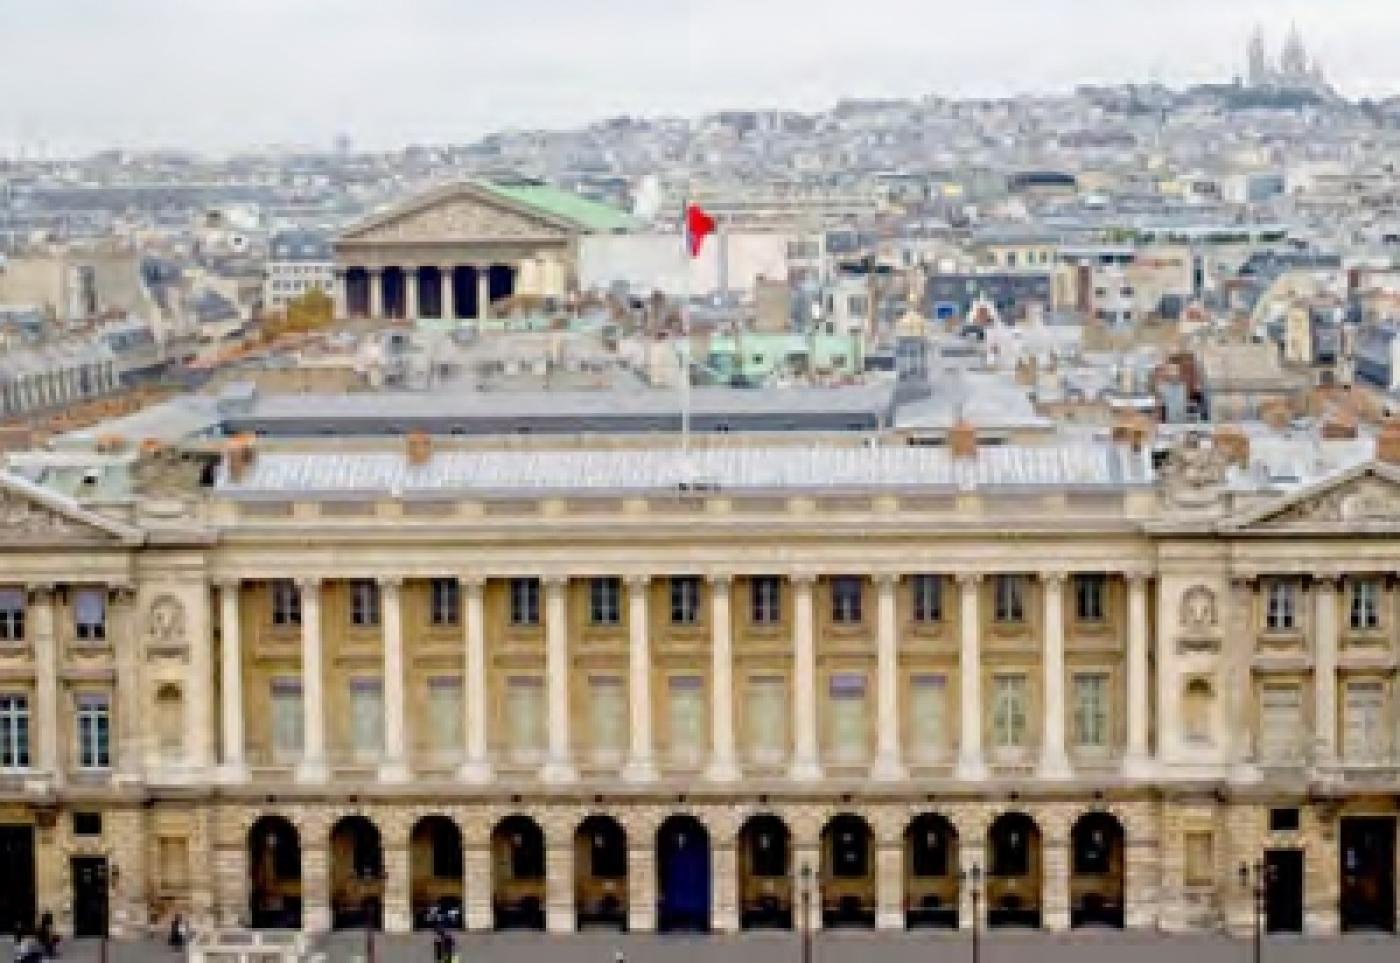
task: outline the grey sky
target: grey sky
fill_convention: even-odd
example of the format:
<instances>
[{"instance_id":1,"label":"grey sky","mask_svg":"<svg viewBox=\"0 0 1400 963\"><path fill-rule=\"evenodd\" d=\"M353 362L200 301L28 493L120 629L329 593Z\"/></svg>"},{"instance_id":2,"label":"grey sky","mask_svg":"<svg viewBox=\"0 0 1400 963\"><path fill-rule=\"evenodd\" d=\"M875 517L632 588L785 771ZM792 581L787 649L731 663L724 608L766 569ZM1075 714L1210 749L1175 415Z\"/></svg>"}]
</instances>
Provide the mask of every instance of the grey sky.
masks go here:
<instances>
[{"instance_id":1,"label":"grey sky","mask_svg":"<svg viewBox=\"0 0 1400 963\"><path fill-rule=\"evenodd\" d=\"M466 140L502 126L570 126L617 112L694 114L719 107L761 105L819 108L844 95L994 94L1068 88L1077 82L1155 79L1173 83L1225 79L1242 70L1243 48L1254 23L1262 22L1275 49L1294 20L1335 81L1349 95L1400 92L1400 0L821 0L0 0L0 151L63 153L103 146L185 146L219 150L272 143L326 145L341 131L363 147Z\"/></svg>"}]
</instances>

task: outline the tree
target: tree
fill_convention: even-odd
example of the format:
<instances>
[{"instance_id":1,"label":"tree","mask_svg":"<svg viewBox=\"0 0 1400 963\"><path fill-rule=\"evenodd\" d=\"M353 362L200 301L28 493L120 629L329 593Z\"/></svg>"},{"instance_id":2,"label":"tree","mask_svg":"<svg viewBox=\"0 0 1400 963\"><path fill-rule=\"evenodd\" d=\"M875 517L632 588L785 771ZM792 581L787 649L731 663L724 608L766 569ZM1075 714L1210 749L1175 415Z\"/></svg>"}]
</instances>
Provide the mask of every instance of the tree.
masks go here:
<instances>
[{"instance_id":1,"label":"tree","mask_svg":"<svg viewBox=\"0 0 1400 963\"><path fill-rule=\"evenodd\" d=\"M333 319L334 305L330 296L319 287L312 287L300 296L288 303L286 310L285 330L289 332L301 333L319 330L329 326Z\"/></svg>"}]
</instances>

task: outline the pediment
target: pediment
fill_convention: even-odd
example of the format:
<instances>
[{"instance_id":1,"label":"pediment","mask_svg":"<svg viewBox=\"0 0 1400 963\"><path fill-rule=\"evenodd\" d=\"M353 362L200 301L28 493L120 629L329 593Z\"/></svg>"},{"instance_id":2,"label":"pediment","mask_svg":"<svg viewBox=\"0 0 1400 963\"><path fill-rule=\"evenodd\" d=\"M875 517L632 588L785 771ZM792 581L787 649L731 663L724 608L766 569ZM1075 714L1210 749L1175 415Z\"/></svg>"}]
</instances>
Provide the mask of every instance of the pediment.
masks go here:
<instances>
[{"instance_id":1,"label":"pediment","mask_svg":"<svg viewBox=\"0 0 1400 963\"><path fill-rule=\"evenodd\" d=\"M1343 532L1400 531L1400 471L1384 463L1367 463L1300 489L1231 521L1227 527L1248 531L1319 531L1327 533Z\"/></svg>"},{"instance_id":2,"label":"pediment","mask_svg":"<svg viewBox=\"0 0 1400 963\"><path fill-rule=\"evenodd\" d=\"M84 508L75 501L13 474L0 473L0 548L40 548L52 546L137 544L143 539L138 529Z\"/></svg>"},{"instance_id":3,"label":"pediment","mask_svg":"<svg viewBox=\"0 0 1400 963\"><path fill-rule=\"evenodd\" d=\"M470 185L456 185L422 195L364 220L343 232L339 239L341 243L401 243L424 244L485 241L504 242L523 239L564 238L571 233L569 225Z\"/></svg>"}]
</instances>

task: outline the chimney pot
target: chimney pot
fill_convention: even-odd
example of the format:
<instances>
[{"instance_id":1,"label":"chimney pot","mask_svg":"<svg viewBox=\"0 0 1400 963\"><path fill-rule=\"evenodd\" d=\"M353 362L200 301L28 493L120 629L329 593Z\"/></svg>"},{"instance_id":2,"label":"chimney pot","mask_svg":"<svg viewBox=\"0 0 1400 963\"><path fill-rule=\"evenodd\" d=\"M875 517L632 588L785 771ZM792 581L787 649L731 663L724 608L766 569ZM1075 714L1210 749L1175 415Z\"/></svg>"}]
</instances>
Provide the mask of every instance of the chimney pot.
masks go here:
<instances>
[{"instance_id":1,"label":"chimney pot","mask_svg":"<svg viewBox=\"0 0 1400 963\"><path fill-rule=\"evenodd\" d=\"M1376 442L1376 457L1379 461L1393 465L1400 465L1400 420L1389 418L1382 425Z\"/></svg>"},{"instance_id":2,"label":"chimney pot","mask_svg":"<svg viewBox=\"0 0 1400 963\"><path fill-rule=\"evenodd\" d=\"M960 460L971 460L976 458L978 445L976 427L964 420L958 420L949 431L948 444L953 457Z\"/></svg>"},{"instance_id":3,"label":"chimney pot","mask_svg":"<svg viewBox=\"0 0 1400 963\"><path fill-rule=\"evenodd\" d=\"M432 458L432 439L427 433L415 431L408 434L405 439L406 458L409 464L416 467L426 465Z\"/></svg>"}]
</instances>

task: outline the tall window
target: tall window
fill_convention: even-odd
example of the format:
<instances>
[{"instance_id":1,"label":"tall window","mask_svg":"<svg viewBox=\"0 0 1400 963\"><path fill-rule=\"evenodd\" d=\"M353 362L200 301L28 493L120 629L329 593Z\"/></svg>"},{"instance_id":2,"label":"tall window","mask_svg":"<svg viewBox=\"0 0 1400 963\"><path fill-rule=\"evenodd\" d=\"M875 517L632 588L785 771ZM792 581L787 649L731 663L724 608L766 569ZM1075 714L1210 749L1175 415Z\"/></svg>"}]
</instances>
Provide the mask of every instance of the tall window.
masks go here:
<instances>
[{"instance_id":1,"label":"tall window","mask_svg":"<svg viewBox=\"0 0 1400 963\"><path fill-rule=\"evenodd\" d=\"M947 676L936 674L918 674L910 678L909 726L911 755L918 759L938 759L945 753L947 746Z\"/></svg>"},{"instance_id":2,"label":"tall window","mask_svg":"<svg viewBox=\"0 0 1400 963\"><path fill-rule=\"evenodd\" d=\"M376 761L383 751L383 726L384 718L382 681L377 678L350 679L350 730L352 754L357 761Z\"/></svg>"},{"instance_id":3,"label":"tall window","mask_svg":"<svg viewBox=\"0 0 1400 963\"><path fill-rule=\"evenodd\" d=\"M427 680L427 690L428 702L427 711L429 727L428 740L430 750L442 758L460 752L463 742L463 691L462 680L458 677L446 676L442 677L432 677Z\"/></svg>"},{"instance_id":4,"label":"tall window","mask_svg":"<svg viewBox=\"0 0 1400 963\"><path fill-rule=\"evenodd\" d=\"M692 625L699 622L700 590L700 581L698 577L689 576L670 577L670 595L671 623L678 625Z\"/></svg>"},{"instance_id":5,"label":"tall window","mask_svg":"<svg viewBox=\"0 0 1400 963\"><path fill-rule=\"evenodd\" d=\"M1074 577L1076 620L1082 622L1102 622L1105 618L1105 577L1100 574L1079 574Z\"/></svg>"},{"instance_id":6,"label":"tall window","mask_svg":"<svg viewBox=\"0 0 1400 963\"><path fill-rule=\"evenodd\" d=\"M0 769L22 769L30 766L30 725L28 700L25 695L8 694L0 696Z\"/></svg>"},{"instance_id":7,"label":"tall window","mask_svg":"<svg viewBox=\"0 0 1400 963\"><path fill-rule=\"evenodd\" d=\"M931 574L916 574L910 578L910 589L912 597L912 614L915 622L924 623L940 622L942 618L942 581L940 576Z\"/></svg>"},{"instance_id":8,"label":"tall window","mask_svg":"<svg viewBox=\"0 0 1400 963\"><path fill-rule=\"evenodd\" d=\"M74 598L74 621L76 638L80 640L95 641L106 639L106 590L97 588L84 588L76 591Z\"/></svg>"},{"instance_id":9,"label":"tall window","mask_svg":"<svg viewBox=\"0 0 1400 963\"><path fill-rule=\"evenodd\" d=\"M766 625L775 624L780 621L782 608L781 589L781 579L776 576L756 576L750 579L750 596L751 622L756 625Z\"/></svg>"},{"instance_id":10,"label":"tall window","mask_svg":"<svg viewBox=\"0 0 1400 963\"><path fill-rule=\"evenodd\" d=\"M350 581L350 621L354 627L372 627L380 624L380 594L377 582L365 578Z\"/></svg>"},{"instance_id":11,"label":"tall window","mask_svg":"<svg viewBox=\"0 0 1400 963\"><path fill-rule=\"evenodd\" d=\"M544 747L543 687L541 678L535 676L516 676L508 679L506 694L506 724L510 747L513 755L519 760L530 761L538 759Z\"/></svg>"},{"instance_id":12,"label":"tall window","mask_svg":"<svg viewBox=\"0 0 1400 963\"><path fill-rule=\"evenodd\" d=\"M856 624L862 622L862 580L855 576L838 576L832 578L830 584L833 622L837 624Z\"/></svg>"},{"instance_id":13,"label":"tall window","mask_svg":"<svg viewBox=\"0 0 1400 963\"><path fill-rule=\"evenodd\" d=\"M1351 680L1346 683L1345 692L1343 749L1345 758L1349 761L1367 763L1382 761L1386 756L1389 742L1386 731L1386 694L1385 683L1379 680Z\"/></svg>"},{"instance_id":14,"label":"tall window","mask_svg":"<svg viewBox=\"0 0 1400 963\"><path fill-rule=\"evenodd\" d=\"M1025 581L1023 576L1011 574L1001 574L994 577L994 619L1000 623L1022 623L1025 618L1025 604L1024 595Z\"/></svg>"},{"instance_id":15,"label":"tall window","mask_svg":"<svg viewBox=\"0 0 1400 963\"><path fill-rule=\"evenodd\" d=\"M302 753L304 744L304 723L302 689L300 679L272 679L270 691L271 701L272 749L274 761L284 763L296 761Z\"/></svg>"},{"instance_id":16,"label":"tall window","mask_svg":"<svg viewBox=\"0 0 1400 963\"><path fill-rule=\"evenodd\" d=\"M703 676L670 676L668 687L669 750L672 757L678 764L689 765L698 764L703 758L706 746L706 704Z\"/></svg>"},{"instance_id":17,"label":"tall window","mask_svg":"<svg viewBox=\"0 0 1400 963\"><path fill-rule=\"evenodd\" d=\"M512 578L509 582L510 623L514 626L536 626L540 624L540 581L536 578Z\"/></svg>"},{"instance_id":18,"label":"tall window","mask_svg":"<svg viewBox=\"0 0 1400 963\"><path fill-rule=\"evenodd\" d=\"M80 694L77 700L77 714L78 768L83 769L105 769L111 766L110 739L110 698L104 694Z\"/></svg>"},{"instance_id":19,"label":"tall window","mask_svg":"<svg viewBox=\"0 0 1400 963\"><path fill-rule=\"evenodd\" d=\"M1380 585L1376 579L1357 579L1349 582L1349 626L1354 631L1368 631L1378 629L1380 625Z\"/></svg>"},{"instance_id":20,"label":"tall window","mask_svg":"<svg viewBox=\"0 0 1400 963\"><path fill-rule=\"evenodd\" d=\"M1296 627L1296 585L1291 579L1275 579L1268 582L1266 588L1266 604L1265 621L1267 629L1271 631L1290 631Z\"/></svg>"},{"instance_id":21,"label":"tall window","mask_svg":"<svg viewBox=\"0 0 1400 963\"><path fill-rule=\"evenodd\" d=\"M1108 694L1108 676L1103 673L1084 673L1073 676L1074 708L1074 740L1077 747L1085 749L1106 749L1108 745L1108 721L1109 717Z\"/></svg>"},{"instance_id":22,"label":"tall window","mask_svg":"<svg viewBox=\"0 0 1400 963\"><path fill-rule=\"evenodd\" d=\"M1276 764L1298 762L1302 754L1301 735L1304 731L1301 687L1295 683L1269 683L1260 689L1260 723L1259 754L1262 762Z\"/></svg>"},{"instance_id":23,"label":"tall window","mask_svg":"<svg viewBox=\"0 0 1400 963\"><path fill-rule=\"evenodd\" d=\"M594 759L601 762L614 762L621 759L626 748L627 730L627 703L625 689L621 678L614 676L594 676L589 679L590 713L590 734Z\"/></svg>"},{"instance_id":24,"label":"tall window","mask_svg":"<svg viewBox=\"0 0 1400 963\"><path fill-rule=\"evenodd\" d=\"M430 602L430 621L433 626L446 627L459 625L460 615L460 589L458 580L454 578L434 578L429 582Z\"/></svg>"},{"instance_id":25,"label":"tall window","mask_svg":"<svg viewBox=\"0 0 1400 963\"><path fill-rule=\"evenodd\" d=\"M0 589L0 641L22 641L25 635L25 593L23 589L15 588Z\"/></svg>"},{"instance_id":26,"label":"tall window","mask_svg":"<svg viewBox=\"0 0 1400 963\"><path fill-rule=\"evenodd\" d=\"M1026 676L1018 675L997 675L993 677L993 718L992 722L994 745L1000 748L1024 748L1027 744L1028 695Z\"/></svg>"},{"instance_id":27,"label":"tall window","mask_svg":"<svg viewBox=\"0 0 1400 963\"><path fill-rule=\"evenodd\" d=\"M302 622L301 597L298 585L291 579L279 579L271 582L270 587L272 624L277 627L285 627L300 626Z\"/></svg>"},{"instance_id":28,"label":"tall window","mask_svg":"<svg viewBox=\"0 0 1400 963\"><path fill-rule=\"evenodd\" d=\"M748 679L746 709L746 732L752 758L757 762L768 764L779 762L786 757L788 704L785 682L781 676L755 676Z\"/></svg>"},{"instance_id":29,"label":"tall window","mask_svg":"<svg viewBox=\"0 0 1400 963\"><path fill-rule=\"evenodd\" d=\"M616 577L597 577L589 579L589 613L590 623L596 626L615 626L621 623L621 580Z\"/></svg>"},{"instance_id":30,"label":"tall window","mask_svg":"<svg viewBox=\"0 0 1400 963\"><path fill-rule=\"evenodd\" d=\"M843 674L832 675L829 684L830 713L829 718L830 727L829 738L832 756L837 762L855 762L864 759L867 754L866 678L863 674Z\"/></svg>"}]
</instances>

